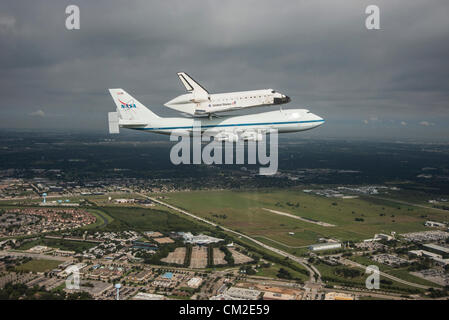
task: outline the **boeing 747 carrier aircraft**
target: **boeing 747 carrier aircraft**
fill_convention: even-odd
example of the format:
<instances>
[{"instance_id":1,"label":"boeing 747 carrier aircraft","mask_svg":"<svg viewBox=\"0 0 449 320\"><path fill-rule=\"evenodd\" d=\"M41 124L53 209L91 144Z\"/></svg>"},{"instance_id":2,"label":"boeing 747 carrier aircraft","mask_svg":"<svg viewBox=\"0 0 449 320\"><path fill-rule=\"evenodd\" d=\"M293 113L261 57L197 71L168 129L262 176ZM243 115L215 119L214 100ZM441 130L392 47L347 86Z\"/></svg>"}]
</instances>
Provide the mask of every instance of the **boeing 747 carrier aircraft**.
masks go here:
<instances>
[{"instance_id":1,"label":"boeing 747 carrier aircraft","mask_svg":"<svg viewBox=\"0 0 449 320\"><path fill-rule=\"evenodd\" d=\"M185 87L188 93L179 96L164 104L165 106L184 113L195 116L209 116L215 113L230 111L266 105L274 105L288 103L291 98L272 89L268 89L248 91L211 94L185 72L178 72L178 76Z\"/></svg>"},{"instance_id":2,"label":"boeing 747 carrier aircraft","mask_svg":"<svg viewBox=\"0 0 449 320\"><path fill-rule=\"evenodd\" d=\"M109 129L110 133L119 133L119 127L163 134L171 134L173 131L179 135L191 135L195 128L201 127L201 131L203 135L210 136L219 141L223 141L236 142L240 139L246 141L257 141L262 140L262 134L268 132L272 129L276 129L280 133L303 131L315 128L323 124L325 120L305 109L299 109L279 110L255 114L238 116L225 116L210 119L206 117L199 118L173 117L159 117L122 89L109 89L111 95L116 105L117 111L108 113L109 123Z\"/></svg>"}]
</instances>

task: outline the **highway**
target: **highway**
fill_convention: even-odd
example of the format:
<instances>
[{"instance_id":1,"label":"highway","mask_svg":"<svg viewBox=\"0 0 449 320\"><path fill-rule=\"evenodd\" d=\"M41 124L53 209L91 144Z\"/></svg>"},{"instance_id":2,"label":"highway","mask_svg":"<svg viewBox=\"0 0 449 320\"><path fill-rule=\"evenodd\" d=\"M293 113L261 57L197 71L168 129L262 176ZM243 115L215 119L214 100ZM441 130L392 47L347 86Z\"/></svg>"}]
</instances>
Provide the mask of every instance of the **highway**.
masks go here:
<instances>
[{"instance_id":1,"label":"highway","mask_svg":"<svg viewBox=\"0 0 449 320\"><path fill-rule=\"evenodd\" d=\"M426 289L426 290L430 288L429 286L422 285L406 281L386 273L379 270L379 274L384 277L397 282L410 286L422 289ZM361 268L361 269L366 270L366 266L347 259L341 258L340 261L344 264L349 266Z\"/></svg>"},{"instance_id":2,"label":"highway","mask_svg":"<svg viewBox=\"0 0 449 320\"><path fill-rule=\"evenodd\" d=\"M404 201L395 199L382 197L378 196L366 195L362 195L365 197L373 198L375 199L379 199L387 201L394 202L401 204L422 208L434 210L441 212L448 213L449 211L439 208L432 207L414 203Z\"/></svg>"}]
</instances>

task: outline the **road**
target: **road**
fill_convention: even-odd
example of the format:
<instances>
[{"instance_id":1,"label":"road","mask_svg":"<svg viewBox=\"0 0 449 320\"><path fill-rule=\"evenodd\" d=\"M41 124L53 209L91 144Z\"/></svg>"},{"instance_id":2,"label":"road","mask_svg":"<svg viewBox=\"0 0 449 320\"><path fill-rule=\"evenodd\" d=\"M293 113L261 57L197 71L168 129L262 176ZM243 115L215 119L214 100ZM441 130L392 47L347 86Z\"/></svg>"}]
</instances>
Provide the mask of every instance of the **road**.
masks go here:
<instances>
[{"instance_id":1,"label":"road","mask_svg":"<svg viewBox=\"0 0 449 320\"><path fill-rule=\"evenodd\" d=\"M431 287L414 283L406 281L386 273L379 270L379 274L384 277L397 282L410 286L418 288L427 290L427 289L431 288ZM357 267L366 270L366 266L350 260L344 258L340 258L340 262L348 266Z\"/></svg>"},{"instance_id":2,"label":"road","mask_svg":"<svg viewBox=\"0 0 449 320\"><path fill-rule=\"evenodd\" d=\"M310 247L308 245L302 246L291 246L275 240L269 238L264 236L254 236L258 238L262 238L264 239L278 244L285 247L293 249L298 249Z\"/></svg>"},{"instance_id":3,"label":"road","mask_svg":"<svg viewBox=\"0 0 449 320\"><path fill-rule=\"evenodd\" d=\"M289 217L295 219L305 222L314 224L325 227L335 227L335 225L324 222L319 221L315 221L298 216L292 214L274 210L265 208L262 208L262 209L272 213Z\"/></svg>"},{"instance_id":4,"label":"road","mask_svg":"<svg viewBox=\"0 0 449 320\"><path fill-rule=\"evenodd\" d=\"M137 194L163 206L167 207L180 213L188 216L197 220L215 227L219 227L225 231L246 239L268 250L284 257L287 257L292 260L300 264L309 271L310 275L310 282L314 283L317 281L320 283L321 274L319 272L314 266L308 264L305 259L297 257L289 253L279 249L270 246L249 236L244 234L222 226L200 217L193 214L184 210L157 199L141 193L135 192ZM317 276L317 280L315 278L315 273Z\"/></svg>"},{"instance_id":5,"label":"road","mask_svg":"<svg viewBox=\"0 0 449 320\"><path fill-rule=\"evenodd\" d=\"M68 261L73 259L70 257L55 256L36 253L23 252L11 251L0 251L0 256L10 256L23 257L27 257L35 259L39 259L54 260L63 262Z\"/></svg>"},{"instance_id":6,"label":"road","mask_svg":"<svg viewBox=\"0 0 449 320\"><path fill-rule=\"evenodd\" d=\"M363 291L362 292L360 288L352 288L348 289L342 288L337 288L333 287L335 288L324 288L323 291L328 292L341 292L351 294L355 294L358 296L370 297L375 298L390 300L408 300L411 298L405 298L401 295L403 294L384 293L380 293L376 291L367 289Z\"/></svg>"},{"instance_id":7,"label":"road","mask_svg":"<svg viewBox=\"0 0 449 320\"><path fill-rule=\"evenodd\" d=\"M431 207L419 204L394 199L377 196L367 195L363 195L363 196L371 198L377 199L394 202L401 204L423 208L428 209L434 210L442 212L447 213L449 212L448 210L441 209L439 208Z\"/></svg>"}]
</instances>

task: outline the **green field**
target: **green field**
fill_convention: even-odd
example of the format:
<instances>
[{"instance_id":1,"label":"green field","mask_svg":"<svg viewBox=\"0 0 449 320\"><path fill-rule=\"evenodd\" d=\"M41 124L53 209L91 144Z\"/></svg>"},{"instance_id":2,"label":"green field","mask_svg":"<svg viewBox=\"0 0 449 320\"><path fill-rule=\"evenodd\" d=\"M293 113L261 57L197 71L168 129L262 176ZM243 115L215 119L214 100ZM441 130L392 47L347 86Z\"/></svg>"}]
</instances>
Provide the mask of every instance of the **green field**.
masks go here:
<instances>
[{"instance_id":1,"label":"green field","mask_svg":"<svg viewBox=\"0 0 449 320\"><path fill-rule=\"evenodd\" d=\"M111 223L106 226L106 230L117 231L127 230L150 231L168 232L171 231L184 231L199 232L204 231L206 227L201 226L197 222L193 222L183 217L166 211L166 209L162 210L151 208L119 207L113 206L115 207L102 207L101 210L105 212L114 219Z\"/></svg>"},{"instance_id":2,"label":"green field","mask_svg":"<svg viewBox=\"0 0 449 320\"><path fill-rule=\"evenodd\" d=\"M245 233L249 235L263 237L258 239L266 243L291 252L301 251L296 248L314 243L321 237L332 237L344 241L350 240L357 241L371 237L376 233L389 233L393 231L399 233L426 230L422 223L428 219L443 220L449 218L449 213L439 212L435 210L410 206L389 201L372 198L341 199L329 198L307 194L299 190L287 190L269 191L260 190L256 191L202 191L171 193L165 195L164 201L220 224ZM335 227L325 227L272 213L261 208L266 208L287 213L336 225ZM294 236L288 233L294 231ZM356 222L356 219L364 219Z\"/></svg>"},{"instance_id":3,"label":"green field","mask_svg":"<svg viewBox=\"0 0 449 320\"><path fill-rule=\"evenodd\" d=\"M15 268L17 271L32 272L44 272L49 271L55 268L60 264L61 264L61 261L52 260L40 259L36 260L32 260L27 262L23 264L18 266Z\"/></svg>"},{"instance_id":4,"label":"green field","mask_svg":"<svg viewBox=\"0 0 449 320\"><path fill-rule=\"evenodd\" d=\"M87 230L104 227L112 222L114 219L109 215L105 212L97 209L88 209L87 211L92 214L96 217L96 219L95 223L85 226L81 229L86 230Z\"/></svg>"},{"instance_id":5,"label":"green field","mask_svg":"<svg viewBox=\"0 0 449 320\"><path fill-rule=\"evenodd\" d=\"M254 275L257 276L272 278L279 279L278 275L280 268L282 268L286 270L291 274L292 278L297 278L301 279L302 283L310 279L309 278L308 276L302 273L296 271L290 268L276 264L274 264L269 267L265 268L262 267L257 269L257 273Z\"/></svg>"},{"instance_id":6,"label":"green field","mask_svg":"<svg viewBox=\"0 0 449 320\"><path fill-rule=\"evenodd\" d=\"M434 287L441 287L438 284L431 282L419 277L410 274L406 267L397 267L397 268L379 263L365 256L353 256L349 259L354 261L367 266L370 265L374 265L378 266L380 271L384 272L397 277L403 280L422 285Z\"/></svg>"},{"instance_id":7,"label":"green field","mask_svg":"<svg viewBox=\"0 0 449 320\"><path fill-rule=\"evenodd\" d=\"M53 248L58 248L62 250L66 250L73 251L79 253L85 250L87 250L95 246L95 243L80 241L76 241L60 239L50 239L42 238L40 239L31 241L25 243L18 248L20 250L27 250L37 245L42 245L47 246Z\"/></svg>"},{"instance_id":8,"label":"green field","mask_svg":"<svg viewBox=\"0 0 449 320\"><path fill-rule=\"evenodd\" d=\"M314 265L320 272L322 277L326 282L328 284L342 286L352 287L365 288L365 283L367 276L362 269L349 267L341 265L337 267L333 266L329 266L323 263L318 263ZM391 291L404 293L408 294L419 293L424 291L418 288L412 287L392 280L386 279L386 281L392 281L388 284L380 283L380 288L384 291ZM341 275L336 273L337 268L341 268L359 271L361 273L355 277L345 277ZM381 279L382 282L382 276Z\"/></svg>"}]
</instances>

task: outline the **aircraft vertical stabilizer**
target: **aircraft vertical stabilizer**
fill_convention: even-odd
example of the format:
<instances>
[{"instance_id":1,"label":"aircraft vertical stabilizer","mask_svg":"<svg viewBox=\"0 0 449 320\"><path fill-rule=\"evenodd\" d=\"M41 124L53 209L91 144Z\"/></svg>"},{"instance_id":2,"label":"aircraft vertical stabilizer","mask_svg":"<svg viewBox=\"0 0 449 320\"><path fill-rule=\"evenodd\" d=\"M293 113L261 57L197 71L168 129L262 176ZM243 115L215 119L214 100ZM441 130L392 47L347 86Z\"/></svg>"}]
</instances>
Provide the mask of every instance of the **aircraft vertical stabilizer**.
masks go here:
<instances>
[{"instance_id":1,"label":"aircraft vertical stabilizer","mask_svg":"<svg viewBox=\"0 0 449 320\"><path fill-rule=\"evenodd\" d=\"M153 120L161 118L155 114L134 98L122 89L108 89L116 105L119 121L120 124L133 124L137 125L146 124Z\"/></svg>"},{"instance_id":2,"label":"aircraft vertical stabilizer","mask_svg":"<svg viewBox=\"0 0 449 320\"><path fill-rule=\"evenodd\" d=\"M209 97L209 92L198 83L190 77L187 73L183 72L176 73L188 92L193 94L193 96L194 102L198 102L207 101Z\"/></svg>"}]
</instances>

